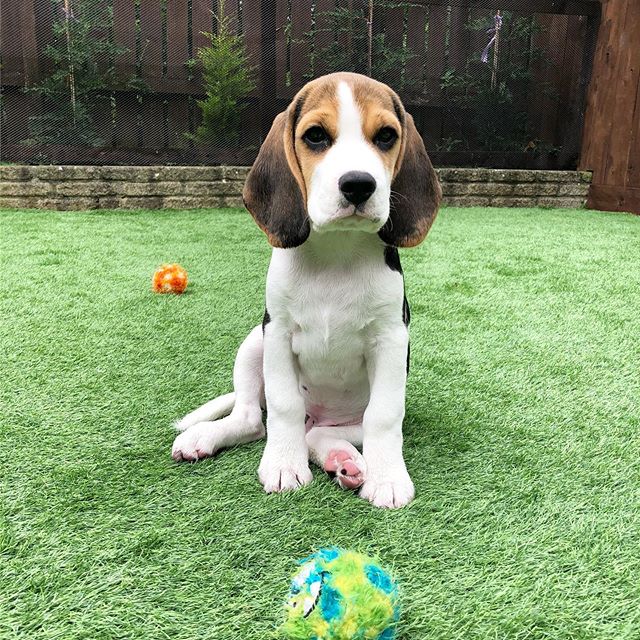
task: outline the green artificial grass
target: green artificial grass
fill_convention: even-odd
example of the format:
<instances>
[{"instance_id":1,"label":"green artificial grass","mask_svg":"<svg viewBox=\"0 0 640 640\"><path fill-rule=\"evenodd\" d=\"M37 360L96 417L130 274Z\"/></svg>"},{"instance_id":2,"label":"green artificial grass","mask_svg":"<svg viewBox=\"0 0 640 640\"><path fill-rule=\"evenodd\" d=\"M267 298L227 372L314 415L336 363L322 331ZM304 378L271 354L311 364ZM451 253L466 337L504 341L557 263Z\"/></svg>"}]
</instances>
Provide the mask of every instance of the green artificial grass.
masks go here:
<instances>
[{"instance_id":1,"label":"green artificial grass","mask_svg":"<svg viewBox=\"0 0 640 640\"><path fill-rule=\"evenodd\" d=\"M3 279L0 289L0 638L123 638L220 639L269 638L282 619L282 605L296 560L323 546L339 545L377 556L402 584L401 639L575 638L638 639L640 628L640 217L583 211L444 208L422 247L401 252L412 311L412 358L405 425L405 457L416 486L417 500L400 511L381 511L335 485L317 468L313 485L287 495L264 495L255 475L264 442L239 447L197 464L175 464L170 457L173 420L231 387L232 364L239 342L262 317L269 245L246 213L234 211L136 212L0 212L0 256ZM181 297L151 294L150 279L156 265L177 260L190 271L189 292Z\"/></svg>"}]
</instances>

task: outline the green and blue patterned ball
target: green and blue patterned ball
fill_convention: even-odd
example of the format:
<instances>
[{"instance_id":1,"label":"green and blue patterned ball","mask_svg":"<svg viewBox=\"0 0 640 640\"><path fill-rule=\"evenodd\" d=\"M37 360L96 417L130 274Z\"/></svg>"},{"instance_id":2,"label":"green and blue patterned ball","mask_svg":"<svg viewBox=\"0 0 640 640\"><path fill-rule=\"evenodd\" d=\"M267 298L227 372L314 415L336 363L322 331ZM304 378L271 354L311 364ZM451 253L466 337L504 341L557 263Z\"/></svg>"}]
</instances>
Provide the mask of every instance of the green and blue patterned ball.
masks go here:
<instances>
[{"instance_id":1,"label":"green and blue patterned ball","mask_svg":"<svg viewBox=\"0 0 640 640\"><path fill-rule=\"evenodd\" d=\"M282 628L283 635L292 640L390 640L394 638L399 615L398 587L389 575L372 559L362 554L337 548L321 549L299 563L301 567L292 580L286 610L286 620Z\"/></svg>"}]
</instances>

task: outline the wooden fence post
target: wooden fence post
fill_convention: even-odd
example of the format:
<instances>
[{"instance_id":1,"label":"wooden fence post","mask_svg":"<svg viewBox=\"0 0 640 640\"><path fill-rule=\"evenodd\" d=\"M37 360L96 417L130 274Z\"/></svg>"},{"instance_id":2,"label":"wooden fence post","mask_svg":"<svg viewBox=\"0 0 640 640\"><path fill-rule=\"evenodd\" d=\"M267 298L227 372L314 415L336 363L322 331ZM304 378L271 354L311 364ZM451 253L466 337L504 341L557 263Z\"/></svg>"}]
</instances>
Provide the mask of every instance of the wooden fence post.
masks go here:
<instances>
[{"instance_id":1,"label":"wooden fence post","mask_svg":"<svg viewBox=\"0 0 640 640\"><path fill-rule=\"evenodd\" d=\"M260 84L261 94L261 121L262 139L266 138L274 119L278 112L277 103L277 86L276 43L276 18L275 3L271 0L261 0L261 65L260 70L261 80Z\"/></svg>"},{"instance_id":2,"label":"wooden fence post","mask_svg":"<svg viewBox=\"0 0 640 640\"><path fill-rule=\"evenodd\" d=\"M588 206L597 209L640 213L640 50L635 45L640 39L640 4L635 0L606 0L603 4L603 12L589 91L580 165L580 169L593 171L593 178L589 193Z\"/></svg>"}]
</instances>

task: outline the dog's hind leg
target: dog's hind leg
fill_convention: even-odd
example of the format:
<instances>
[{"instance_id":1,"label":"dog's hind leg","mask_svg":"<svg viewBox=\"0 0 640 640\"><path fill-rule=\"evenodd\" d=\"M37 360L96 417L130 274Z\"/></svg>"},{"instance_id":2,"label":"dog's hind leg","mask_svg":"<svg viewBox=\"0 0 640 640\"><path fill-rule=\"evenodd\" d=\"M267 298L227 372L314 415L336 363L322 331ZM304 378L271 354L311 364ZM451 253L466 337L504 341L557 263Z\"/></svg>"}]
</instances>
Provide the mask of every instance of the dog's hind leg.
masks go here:
<instances>
[{"instance_id":1,"label":"dog's hind leg","mask_svg":"<svg viewBox=\"0 0 640 640\"><path fill-rule=\"evenodd\" d=\"M265 431L262 419L262 405L264 405L264 387L262 367L263 350L261 326L257 326L250 333L239 348L234 365L234 394L228 394L212 401L197 409L178 422L177 427L185 430L175 438L172 450L172 457L177 461L193 461L214 455L220 449L255 440L264 436ZM211 419L225 414L230 408L232 413L219 419Z\"/></svg>"},{"instance_id":2,"label":"dog's hind leg","mask_svg":"<svg viewBox=\"0 0 640 640\"><path fill-rule=\"evenodd\" d=\"M230 413L234 407L235 401L235 393L233 392L218 397L208 402L191 412L175 423L175 428L179 431L183 431L196 424L205 421L211 421L216 420Z\"/></svg>"},{"instance_id":3,"label":"dog's hind leg","mask_svg":"<svg viewBox=\"0 0 640 640\"><path fill-rule=\"evenodd\" d=\"M307 433L306 438L311 460L321 468L330 473L335 473L336 482L343 488L353 489L357 488L364 482L366 473L366 464L362 455L355 447L362 444L363 433L362 425L352 425L348 426L315 426Z\"/></svg>"}]
</instances>

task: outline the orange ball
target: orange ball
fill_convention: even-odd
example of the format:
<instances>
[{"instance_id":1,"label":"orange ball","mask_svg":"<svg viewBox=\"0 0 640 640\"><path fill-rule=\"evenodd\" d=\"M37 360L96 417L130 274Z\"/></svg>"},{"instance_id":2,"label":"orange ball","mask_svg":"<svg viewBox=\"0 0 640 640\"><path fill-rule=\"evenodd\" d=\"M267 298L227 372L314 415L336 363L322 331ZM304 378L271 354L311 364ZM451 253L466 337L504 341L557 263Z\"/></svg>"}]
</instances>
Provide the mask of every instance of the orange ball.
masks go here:
<instances>
[{"instance_id":1,"label":"orange ball","mask_svg":"<svg viewBox=\"0 0 640 640\"><path fill-rule=\"evenodd\" d=\"M180 294L184 292L188 283L187 271L178 264L163 264L154 273L152 281L152 287L154 292L159 293L173 293Z\"/></svg>"}]
</instances>

